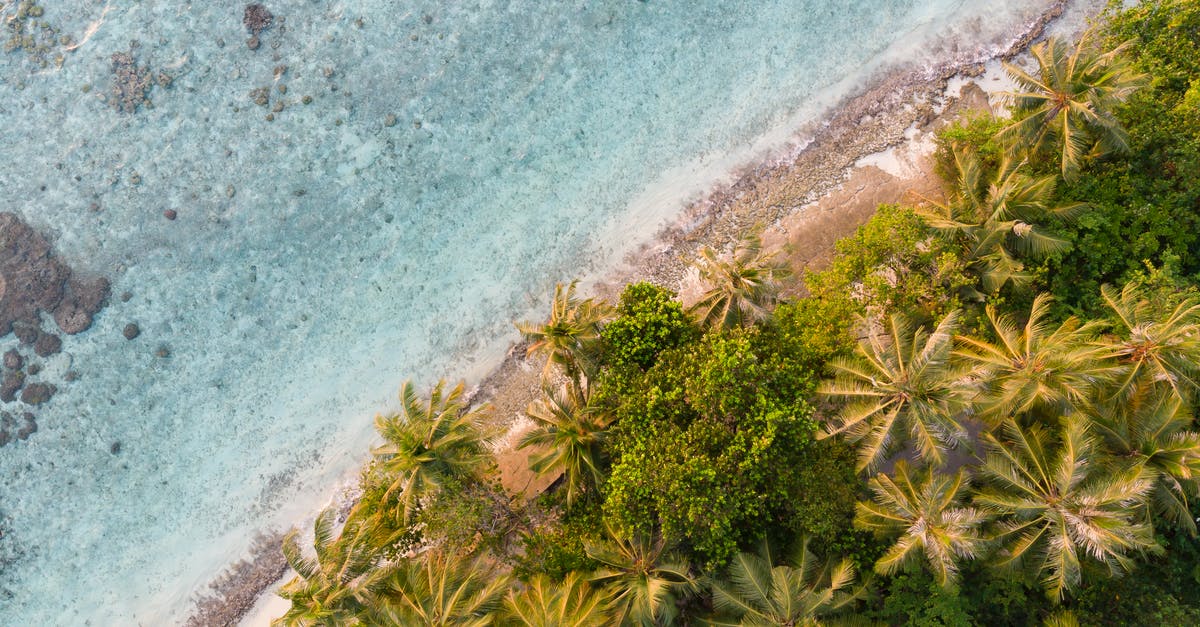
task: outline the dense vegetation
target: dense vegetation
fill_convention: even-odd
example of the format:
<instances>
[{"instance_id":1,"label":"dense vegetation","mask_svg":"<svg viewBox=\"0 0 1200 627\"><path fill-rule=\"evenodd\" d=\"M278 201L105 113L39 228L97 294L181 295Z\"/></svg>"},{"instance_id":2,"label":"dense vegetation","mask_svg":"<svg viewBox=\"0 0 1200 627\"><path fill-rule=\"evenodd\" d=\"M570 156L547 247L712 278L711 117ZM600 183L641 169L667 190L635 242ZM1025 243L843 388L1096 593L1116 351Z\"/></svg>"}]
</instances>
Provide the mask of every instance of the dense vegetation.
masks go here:
<instances>
[{"instance_id":1,"label":"dense vegetation","mask_svg":"<svg viewBox=\"0 0 1200 627\"><path fill-rule=\"evenodd\" d=\"M523 439L534 471L562 477L531 505L509 499L495 483L484 409L465 407L461 388L438 384L423 398L406 383L400 414L376 419L383 440L362 478L363 496L343 517L327 511L316 520L313 558L289 535L284 553L299 575L280 593L292 601L284 625L645 625L676 624L797 625L849 618L879 624L1200 624L1200 429L1193 414L1200 378L1200 3L1159 0L1109 12L1104 28L1075 43L1050 40L1033 46L1034 69L1009 68L1019 86L1010 120L970 119L942 133L938 155L945 196L912 207L888 205L839 248L831 267L805 278L811 297L778 303L785 267L749 236L727 255L704 249L696 265L709 291L689 310L665 287L629 284L615 305L577 297L574 284L558 288L548 320L520 324L531 355L545 360L544 393L527 411L535 426Z\"/></svg>"}]
</instances>

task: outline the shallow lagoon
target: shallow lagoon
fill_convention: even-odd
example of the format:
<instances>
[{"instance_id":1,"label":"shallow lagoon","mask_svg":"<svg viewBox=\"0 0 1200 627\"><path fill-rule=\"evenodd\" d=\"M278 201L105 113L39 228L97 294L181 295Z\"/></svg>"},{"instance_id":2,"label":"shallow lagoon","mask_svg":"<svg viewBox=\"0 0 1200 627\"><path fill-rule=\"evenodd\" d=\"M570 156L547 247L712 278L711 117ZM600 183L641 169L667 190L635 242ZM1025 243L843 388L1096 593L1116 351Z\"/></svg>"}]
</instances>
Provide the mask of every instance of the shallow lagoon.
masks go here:
<instances>
[{"instance_id":1,"label":"shallow lagoon","mask_svg":"<svg viewBox=\"0 0 1200 627\"><path fill-rule=\"evenodd\" d=\"M1041 12L1047 2L908 1L699 3L676 1L396 3L374 0L352 3L292 0L265 3L278 18L254 52L247 47L241 4L46 2L44 17L80 45L45 70L21 50L0 56L0 118L3 122L0 210L15 212L47 234L75 269L109 276L115 296L88 333L64 338L63 352L44 363L49 376L76 370L80 376L38 412L39 433L1 449L0 623L9 624L166 624L183 620L190 596L245 550L255 530L290 524L312 511L361 463L373 434L369 417L388 403L402 379L482 375L514 336L510 322L544 302L556 281L603 270L731 168L802 137L793 134L889 63L935 63L955 54L971 54ZM170 86L149 89L152 107L122 114L99 98L109 93L114 52L171 77ZM121 335L129 321L142 328L135 341ZM268 105L256 105L254 90L266 87Z\"/></svg>"}]
</instances>

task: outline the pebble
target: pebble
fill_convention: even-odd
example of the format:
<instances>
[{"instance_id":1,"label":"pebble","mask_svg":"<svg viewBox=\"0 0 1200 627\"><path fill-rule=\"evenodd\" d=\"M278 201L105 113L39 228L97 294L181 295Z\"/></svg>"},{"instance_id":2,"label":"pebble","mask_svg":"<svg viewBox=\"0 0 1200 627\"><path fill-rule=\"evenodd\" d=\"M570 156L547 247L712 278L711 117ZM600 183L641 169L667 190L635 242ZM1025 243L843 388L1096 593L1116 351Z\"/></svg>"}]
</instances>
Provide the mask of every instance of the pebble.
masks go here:
<instances>
[{"instance_id":1,"label":"pebble","mask_svg":"<svg viewBox=\"0 0 1200 627\"><path fill-rule=\"evenodd\" d=\"M302 103L306 105L308 105L312 103L313 99L310 95L305 95L302 99Z\"/></svg>"},{"instance_id":2,"label":"pebble","mask_svg":"<svg viewBox=\"0 0 1200 627\"><path fill-rule=\"evenodd\" d=\"M155 352L156 357L161 358L168 358L171 354L169 348L165 345L161 345Z\"/></svg>"},{"instance_id":3,"label":"pebble","mask_svg":"<svg viewBox=\"0 0 1200 627\"><path fill-rule=\"evenodd\" d=\"M123 332L124 337L128 340L132 340L136 338L140 335L140 330L139 326L135 323L129 323L124 327Z\"/></svg>"},{"instance_id":4,"label":"pebble","mask_svg":"<svg viewBox=\"0 0 1200 627\"><path fill-rule=\"evenodd\" d=\"M120 441L114 441L110 446L110 453L115 456L121 452L122 446Z\"/></svg>"},{"instance_id":5,"label":"pebble","mask_svg":"<svg viewBox=\"0 0 1200 627\"><path fill-rule=\"evenodd\" d=\"M388 114L385 118L384 123L385 127L392 127L396 125L397 119L394 114Z\"/></svg>"},{"instance_id":6,"label":"pebble","mask_svg":"<svg viewBox=\"0 0 1200 627\"><path fill-rule=\"evenodd\" d=\"M261 46L261 42L258 36L252 36L246 41L247 45L250 50L256 50Z\"/></svg>"},{"instance_id":7,"label":"pebble","mask_svg":"<svg viewBox=\"0 0 1200 627\"><path fill-rule=\"evenodd\" d=\"M132 292L126 291L121 293L120 298L121 302L129 302L132 298Z\"/></svg>"},{"instance_id":8,"label":"pebble","mask_svg":"<svg viewBox=\"0 0 1200 627\"><path fill-rule=\"evenodd\" d=\"M227 185L225 192L227 198L233 198L236 193L236 188L232 185Z\"/></svg>"},{"instance_id":9,"label":"pebble","mask_svg":"<svg viewBox=\"0 0 1200 627\"><path fill-rule=\"evenodd\" d=\"M163 216L168 220L172 221L176 220L177 216L177 211L173 209L168 209L163 212Z\"/></svg>"}]
</instances>

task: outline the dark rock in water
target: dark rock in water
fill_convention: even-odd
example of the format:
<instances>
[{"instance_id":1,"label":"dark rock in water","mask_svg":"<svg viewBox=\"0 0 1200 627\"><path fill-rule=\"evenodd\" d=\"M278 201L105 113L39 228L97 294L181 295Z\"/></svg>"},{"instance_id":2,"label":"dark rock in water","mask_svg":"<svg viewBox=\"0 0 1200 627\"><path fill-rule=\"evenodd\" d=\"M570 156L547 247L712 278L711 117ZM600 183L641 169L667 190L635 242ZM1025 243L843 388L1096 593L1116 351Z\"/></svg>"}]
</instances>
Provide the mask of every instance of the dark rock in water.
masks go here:
<instances>
[{"instance_id":1,"label":"dark rock in water","mask_svg":"<svg viewBox=\"0 0 1200 627\"><path fill-rule=\"evenodd\" d=\"M33 345L36 341L40 331L35 327L29 326L23 323L21 323L13 327L14 334L22 345Z\"/></svg>"},{"instance_id":2,"label":"dark rock in water","mask_svg":"<svg viewBox=\"0 0 1200 627\"><path fill-rule=\"evenodd\" d=\"M20 321L36 328L39 321L38 311L53 311L61 300L64 286L71 273L70 269L54 257L47 241L13 213L0 213L0 335L5 335L11 331L14 323Z\"/></svg>"},{"instance_id":3,"label":"dark rock in water","mask_svg":"<svg viewBox=\"0 0 1200 627\"><path fill-rule=\"evenodd\" d=\"M247 47L251 50L257 50L261 46L261 42L258 36L251 36L247 41Z\"/></svg>"},{"instance_id":4,"label":"dark rock in water","mask_svg":"<svg viewBox=\"0 0 1200 627\"><path fill-rule=\"evenodd\" d=\"M252 35L256 36L271 25L274 17L272 13L259 3L253 3L245 6L243 18L243 24Z\"/></svg>"},{"instance_id":5,"label":"dark rock in water","mask_svg":"<svg viewBox=\"0 0 1200 627\"><path fill-rule=\"evenodd\" d=\"M12 370L19 370L23 365L23 359L19 352L15 349L11 349L3 354L3 366Z\"/></svg>"},{"instance_id":6,"label":"dark rock in water","mask_svg":"<svg viewBox=\"0 0 1200 627\"><path fill-rule=\"evenodd\" d=\"M63 332L72 335L87 330L91 326L93 317L106 303L110 293L110 285L107 279L101 277L88 281L73 279L68 282L60 305L54 313L55 321Z\"/></svg>"},{"instance_id":7,"label":"dark rock in water","mask_svg":"<svg viewBox=\"0 0 1200 627\"><path fill-rule=\"evenodd\" d=\"M32 434L38 430L38 426L32 413L26 412L22 415L25 423L17 432L17 437L21 440L25 440Z\"/></svg>"},{"instance_id":8,"label":"dark rock in water","mask_svg":"<svg viewBox=\"0 0 1200 627\"><path fill-rule=\"evenodd\" d=\"M177 217L177 211L173 209L168 209L163 211L163 215L167 220L174 221Z\"/></svg>"},{"instance_id":9,"label":"dark rock in water","mask_svg":"<svg viewBox=\"0 0 1200 627\"><path fill-rule=\"evenodd\" d=\"M159 358L166 358L170 357L171 353L169 348L165 345L160 345L155 354Z\"/></svg>"},{"instance_id":10,"label":"dark rock in water","mask_svg":"<svg viewBox=\"0 0 1200 627\"><path fill-rule=\"evenodd\" d=\"M132 298L132 292L126 291L121 293L120 298L121 302L129 302Z\"/></svg>"},{"instance_id":11,"label":"dark rock in water","mask_svg":"<svg viewBox=\"0 0 1200 627\"><path fill-rule=\"evenodd\" d=\"M51 314L64 332L72 334L85 330L90 326L93 316L103 305L108 293L108 282L103 278L87 281L74 277L71 269L55 257L47 241L13 213L3 212L0 216L0 337L16 331L20 340L28 344L36 343L41 311Z\"/></svg>"},{"instance_id":12,"label":"dark rock in water","mask_svg":"<svg viewBox=\"0 0 1200 627\"><path fill-rule=\"evenodd\" d=\"M6 445L10 442L12 437L7 430L0 430L0 448Z\"/></svg>"},{"instance_id":13,"label":"dark rock in water","mask_svg":"<svg viewBox=\"0 0 1200 627\"><path fill-rule=\"evenodd\" d=\"M24 384L25 378L25 374L20 371L17 371L6 374L0 384L0 401L9 402L15 400L17 393Z\"/></svg>"},{"instance_id":14,"label":"dark rock in water","mask_svg":"<svg viewBox=\"0 0 1200 627\"><path fill-rule=\"evenodd\" d=\"M32 363L27 366L27 374L31 376L39 374L42 370L42 365L37 363Z\"/></svg>"},{"instance_id":15,"label":"dark rock in water","mask_svg":"<svg viewBox=\"0 0 1200 627\"><path fill-rule=\"evenodd\" d=\"M7 430L12 430L17 428L17 424L12 414L5 412L0 412L0 428Z\"/></svg>"},{"instance_id":16,"label":"dark rock in water","mask_svg":"<svg viewBox=\"0 0 1200 627\"><path fill-rule=\"evenodd\" d=\"M135 323L129 323L124 327L123 332L124 337L128 340L132 340L136 338L140 335L140 330L139 326Z\"/></svg>"},{"instance_id":17,"label":"dark rock in water","mask_svg":"<svg viewBox=\"0 0 1200 627\"><path fill-rule=\"evenodd\" d=\"M114 441L110 447L110 453L115 456L121 452L122 446L120 441Z\"/></svg>"},{"instance_id":18,"label":"dark rock in water","mask_svg":"<svg viewBox=\"0 0 1200 627\"><path fill-rule=\"evenodd\" d=\"M28 384L22 391L21 396L21 401L29 405L37 406L49 401L58 390L53 384L41 383Z\"/></svg>"},{"instance_id":19,"label":"dark rock in water","mask_svg":"<svg viewBox=\"0 0 1200 627\"><path fill-rule=\"evenodd\" d=\"M119 111L123 113L134 113L143 105L149 102L147 95L154 83L154 79L149 68L145 66L137 64L131 51L116 53L111 56L113 79L112 95L111 104Z\"/></svg>"},{"instance_id":20,"label":"dark rock in water","mask_svg":"<svg viewBox=\"0 0 1200 627\"><path fill-rule=\"evenodd\" d=\"M62 347L62 342L58 335L42 332L39 336L34 346L35 353L39 356L46 357L59 353Z\"/></svg>"},{"instance_id":21,"label":"dark rock in water","mask_svg":"<svg viewBox=\"0 0 1200 627\"><path fill-rule=\"evenodd\" d=\"M65 373L63 377L66 382L73 382L78 380L80 375L77 371L71 370Z\"/></svg>"}]
</instances>

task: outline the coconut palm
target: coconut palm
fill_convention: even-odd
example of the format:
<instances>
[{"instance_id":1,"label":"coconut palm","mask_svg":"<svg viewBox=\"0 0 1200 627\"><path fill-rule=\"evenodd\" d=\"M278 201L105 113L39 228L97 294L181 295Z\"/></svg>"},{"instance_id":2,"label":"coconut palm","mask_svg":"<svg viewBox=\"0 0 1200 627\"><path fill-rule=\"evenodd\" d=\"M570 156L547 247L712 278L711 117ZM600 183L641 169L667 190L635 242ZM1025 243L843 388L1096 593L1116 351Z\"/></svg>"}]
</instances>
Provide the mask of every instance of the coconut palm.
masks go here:
<instances>
[{"instance_id":1,"label":"coconut palm","mask_svg":"<svg viewBox=\"0 0 1200 627\"><path fill-rule=\"evenodd\" d=\"M1100 52L1090 30L1079 40L1073 50L1067 42L1055 38L1033 45L1030 51L1037 65L1035 73L1028 73L1010 64L1004 66L1020 91L1008 94L1013 101L1014 122L1001 131L1001 135L1017 140L1030 152L1055 151L1062 176L1068 180L1076 176L1083 161L1087 158L1128 151L1128 136L1113 111L1146 82L1146 76L1134 71L1124 54L1131 44L1123 44L1107 52Z\"/></svg>"},{"instance_id":2,"label":"coconut palm","mask_svg":"<svg viewBox=\"0 0 1200 627\"><path fill-rule=\"evenodd\" d=\"M962 258L969 270L978 277L983 291L973 291L970 296L980 301L1009 283L1020 286L1027 285L1033 276L1024 270L1021 258L1039 259L1066 249L1068 242L1047 232L1043 225L1050 216L1070 220L1085 207L1077 202L1057 206L1053 202L1056 180L1054 176L1030 177L1021 172L1021 161L1005 156L991 180L986 179L985 169L977 152L966 144L953 148L954 165L953 176L943 202L925 198L926 205L915 209L928 225L956 241L963 247Z\"/></svg>"},{"instance_id":3,"label":"coconut palm","mask_svg":"<svg viewBox=\"0 0 1200 627\"><path fill-rule=\"evenodd\" d=\"M641 535L628 539L622 537L609 527L604 542L584 542L587 555L602 565L591 577L591 581L607 590L614 601L614 622L619 624L645 626L674 624L677 615L676 598L692 591L696 584L685 561L673 560L666 552L666 542L660 537L653 539Z\"/></svg>"},{"instance_id":4,"label":"coconut palm","mask_svg":"<svg viewBox=\"0 0 1200 627\"><path fill-rule=\"evenodd\" d=\"M611 599L605 592L594 589L579 572L571 572L562 581L556 582L544 575L535 576L524 588L510 590L505 600L500 624L527 627L605 627L614 623L610 613Z\"/></svg>"},{"instance_id":5,"label":"coconut palm","mask_svg":"<svg viewBox=\"0 0 1200 627\"><path fill-rule=\"evenodd\" d=\"M822 565L809 549L809 540L805 538L796 554L785 564L776 566L770 547L765 543L758 554L740 553L732 559L727 581L715 581L712 586L713 605L720 617L708 622L713 625L748 626L813 625L817 619L842 609L860 598L866 587L854 587L855 569L849 559Z\"/></svg>"},{"instance_id":6,"label":"coconut palm","mask_svg":"<svg viewBox=\"0 0 1200 627\"><path fill-rule=\"evenodd\" d=\"M1168 386L1173 394L1187 400L1200 388L1200 301L1193 297L1181 298L1173 308L1158 306L1137 286L1130 282L1118 293L1107 285L1101 287L1102 298L1113 315L1116 336L1107 339L1115 355L1128 369L1116 383L1114 396L1123 398L1139 388L1143 381L1149 381L1153 386Z\"/></svg>"},{"instance_id":7,"label":"coconut palm","mask_svg":"<svg viewBox=\"0 0 1200 627\"><path fill-rule=\"evenodd\" d=\"M271 624L288 627L327 626L355 626L365 624L358 618L363 609L376 603L390 569L383 563L367 528L351 522L346 525L339 537L336 531L338 513L331 508L321 511L314 523L314 558L305 557L297 541L298 530L293 530L284 537L282 548L284 557L297 576L280 588L279 595L291 602L288 612Z\"/></svg>"},{"instance_id":8,"label":"coconut palm","mask_svg":"<svg viewBox=\"0 0 1200 627\"><path fill-rule=\"evenodd\" d=\"M1040 573L1045 590L1056 600L1081 582L1081 563L1086 557L1107 566L1114 575L1132 569L1134 554L1161 550L1155 542L1151 525L1138 519L1137 512L1153 485L1153 474L1144 467L1107 467L1100 462L1096 440L1089 432L1087 421L1077 415L1066 417L1059 435L1038 424L1022 427L1011 419L1003 425L1002 436L982 435L988 451L980 470L988 486L976 492L975 503L999 518L997 536L1001 543L999 564L1031 563Z\"/></svg>"},{"instance_id":9,"label":"coconut palm","mask_svg":"<svg viewBox=\"0 0 1200 627\"><path fill-rule=\"evenodd\" d=\"M873 468L885 460L910 438L915 441L917 453L929 463L940 464L945 460L945 451L965 439L966 431L954 417L961 405L958 385L964 373L951 360L951 346L958 313L954 312L942 319L931 333L921 328L914 330L912 324L900 314L890 316L885 333L875 333L859 344L853 356L832 360L835 378L822 384L819 390L822 394L850 399L849 403L829 422L820 438L843 433L858 443L858 470Z\"/></svg>"},{"instance_id":10,"label":"coconut palm","mask_svg":"<svg viewBox=\"0 0 1200 627\"><path fill-rule=\"evenodd\" d=\"M703 247L693 264L699 271L700 279L708 288L690 310L702 326L725 328L750 325L768 318L772 307L777 301L780 288L778 281L790 272L786 263L776 252L763 254L760 237L748 236L740 241L729 258L720 257L711 247Z\"/></svg>"},{"instance_id":11,"label":"coconut palm","mask_svg":"<svg viewBox=\"0 0 1200 627\"><path fill-rule=\"evenodd\" d=\"M373 449L372 453L388 483L383 499L385 503L394 498L398 500L397 516L403 522L407 522L423 500L437 493L447 478L468 476L474 473L489 457L483 445L479 418L482 409L467 411L463 399L464 383L460 382L447 393L444 381L438 381L426 400L419 399L411 382L407 380L400 391L401 412L375 417L376 428L386 443Z\"/></svg>"},{"instance_id":12,"label":"coconut palm","mask_svg":"<svg viewBox=\"0 0 1200 627\"><path fill-rule=\"evenodd\" d=\"M400 562L386 582L381 602L375 604L366 615L369 625L422 625L432 627L485 627L493 624L496 612L500 608L504 594L510 584L508 578L486 567L481 559L466 559L462 556L434 549L421 556Z\"/></svg>"},{"instance_id":13,"label":"coconut palm","mask_svg":"<svg viewBox=\"0 0 1200 627\"><path fill-rule=\"evenodd\" d=\"M997 342L963 336L958 337L961 348L954 353L973 365L976 379L981 382L981 393L974 403L979 414L995 423L1011 415L1046 409L1057 414L1070 412L1087 404L1093 392L1116 373L1111 350L1091 342L1090 338L1102 324L1094 321L1082 324L1073 316L1055 327L1047 318L1051 299L1047 294L1040 294L1034 299L1028 320L1021 326L1007 314L999 314L993 306L987 307L987 315Z\"/></svg>"},{"instance_id":14,"label":"coconut palm","mask_svg":"<svg viewBox=\"0 0 1200 627\"><path fill-rule=\"evenodd\" d=\"M876 564L876 571L882 574L893 574L906 564L922 560L933 573L938 583L944 586L957 582L959 561L978 558L985 542L981 531L986 518L982 511L960 504L970 486L966 473L961 469L953 475L939 474L928 468L921 472L912 472L906 462L900 460L891 474L879 474L868 483L873 496L872 502L858 502L855 525L886 536L898 536L897 540Z\"/></svg>"},{"instance_id":15,"label":"coconut palm","mask_svg":"<svg viewBox=\"0 0 1200 627\"><path fill-rule=\"evenodd\" d=\"M1189 497L1200 493L1200 433L1190 430L1193 417L1180 396L1145 386L1141 391L1118 401L1111 401L1100 407L1093 419L1093 430L1100 436L1106 450L1122 464L1148 469L1154 478L1154 487L1147 507L1194 537L1198 531L1190 510Z\"/></svg>"},{"instance_id":16,"label":"coconut palm","mask_svg":"<svg viewBox=\"0 0 1200 627\"><path fill-rule=\"evenodd\" d=\"M611 308L605 303L591 299L579 300L576 296L577 281L572 281L569 285L557 284L549 318L543 323L524 321L515 324L528 343L527 356L543 356L546 360L542 377L547 378L552 376L556 367L561 367L571 378L580 373L591 374L595 363L595 353L602 323L613 315Z\"/></svg>"},{"instance_id":17,"label":"coconut palm","mask_svg":"<svg viewBox=\"0 0 1200 627\"><path fill-rule=\"evenodd\" d=\"M588 380L582 378L578 380L569 380L556 390L544 383L542 397L529 405L526 415L536 422L536 426L522 437L518 444L518 449L532 446L541 447L542 451L530 456L530 468L537 473L565 473L567 505L573 504L583 495L595 493L604 476L601 468L604 442L609 418L598 405L592 402Z\"/></svg>"}]
</instances>

